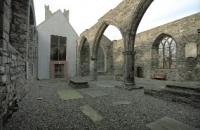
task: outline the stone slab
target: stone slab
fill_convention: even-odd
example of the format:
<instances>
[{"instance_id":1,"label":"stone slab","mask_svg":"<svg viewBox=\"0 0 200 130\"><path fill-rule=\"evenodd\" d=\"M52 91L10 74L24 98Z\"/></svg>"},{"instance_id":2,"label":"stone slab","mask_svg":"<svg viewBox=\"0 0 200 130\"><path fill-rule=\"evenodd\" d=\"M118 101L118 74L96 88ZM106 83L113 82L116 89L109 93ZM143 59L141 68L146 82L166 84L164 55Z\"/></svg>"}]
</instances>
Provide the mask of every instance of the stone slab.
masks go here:
<instances>
[{"instance_id":1,"label":"stone slab","mask_svg":"<svg viewBox=\"0 0 200 130\"><path fill-rule=\"evenodd\" d=\"M122 105L130 105L132 103L129 101L115 101L117 102L113 102L113 106Z\"/></svg>"},{"instance_id":2,"label":"stone slab","mask_svg":"<svg viewBox=\"0 0 200 130\"><path fill-rule=\"evenodd\" d=\"M190 91L193 91L200 92L200 86L194 86L182 84L178 83L180 84L177 83L173 83L175 84L166 84L166 86L167 88L178 89Z\"/></svg>"},{"instance_id":3,"label":"stone slab","mask_svg":"<svg viewBox=\"0 0 200 130\"><path fill-rule=\"evenodd\" d=\"M152 123L148 124L147 123L147 127L151 129L152 130L198 130L198 129L190 127L189 125L183 123L173 119L166 117L164 117Z\"/></svg>"},{"instance_id":4,"label":"stone slab","mask_svg":"<svg viewBox=\"0 0 200 130\"><path fill-rule=\"evenodd\" d=\"M85 106L81 106L80 109L83 113L87 116L94 122L98 122L102 120L104 118L98 113L100 112L98 112L88 105L83 105Z\"/></svg>"},{"instance_id":5,"label":"stone slab","mask_svg":"<svg viewBox=\"0 0 200 130\"><path fill-rule=\"evenodd\" d=\"M143 87L142 86L132 85L118 84L120 85L116 85L115 88L122 89L130 91L139 89L143 89Z\"/></svg>"},{"instance_id":6,"label":"stone slab","mask_svg":"<svg viewBox=\"0 0 200 130\"><path fill-rule=\"evenodd\" d=\"M83 97L80 93L75 90L60 90L59 89L58 94L60 98L60 99L65 100L79 99L83 98Z\"/></svg>"},{"instance_id":7,"label":"stone slab","mask_svg":"<svg viewBox=\"0 0 200 130\"><path fill-rule=\"evenodd\" d=\"M94 98L96 97L100 97L108 95L109 94L102 92L104 91L94 90L88 90L86 91L82 91L83 93L88 95Z\"/></svg>"},{"instance_id":8,"label":"stone slab","mask_svg":"<svg viewBox=\"0 0 200 130\"><path fill-rule=\"evenodd\" d=\"M97 84L98 87L109 88L115 87L115 85L105 84Z\"/></svg>"},{"instance_id":9,"label":"stone slab","mask_svg":"<svg viewBox=\"0 0 200 130\"><path fill-rule=\"evenodd\" d=\"M89 86L88 80L87 82L86 80L79 78L73 78L75 79L71 79L69 82L69 85L74 88L80 88L78 89L83 88L88 88Z\"/></svg>"}]
</instances>

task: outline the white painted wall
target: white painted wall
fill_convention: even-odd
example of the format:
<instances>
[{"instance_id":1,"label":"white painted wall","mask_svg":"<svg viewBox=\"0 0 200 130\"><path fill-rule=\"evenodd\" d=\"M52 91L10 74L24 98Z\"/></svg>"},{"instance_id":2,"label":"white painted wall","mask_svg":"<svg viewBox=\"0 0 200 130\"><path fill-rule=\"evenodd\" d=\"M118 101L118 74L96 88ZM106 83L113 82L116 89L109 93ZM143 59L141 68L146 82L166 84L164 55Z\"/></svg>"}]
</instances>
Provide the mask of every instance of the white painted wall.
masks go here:
<instances>
[{"instance_id":1,"label":"white painted wall","mask_svg":"<svg viewBox=\"0 0 200 130\"><path fill-rule=\"evenodd\" d=\"M45 32L39 31L38 34L38 43L39 41L38 48L38 78L41 79L49 79L50 77L49 70L50 54L50 36Z\"/></svg>"},{"instance_id":2,"label":"white painted wall","mask_svg":"<svg viewBox=\"0 0 200 130\"><path fill-rule=\"evenodd\" d=\"M38 56L39 56L38 61L38 78L41 79L49 79L50 77L49 71L50 53L50 36L52 35L56 35L60 36L67 37L67 52L66 59L68 63L68 79L74 77L76 73L76 40L78 39L78 35L77 34L66 18L60 10L59 10L53 14L52 17L51 17L42 23L38 26L39 43Z\"/></svg>"}]
</instances>

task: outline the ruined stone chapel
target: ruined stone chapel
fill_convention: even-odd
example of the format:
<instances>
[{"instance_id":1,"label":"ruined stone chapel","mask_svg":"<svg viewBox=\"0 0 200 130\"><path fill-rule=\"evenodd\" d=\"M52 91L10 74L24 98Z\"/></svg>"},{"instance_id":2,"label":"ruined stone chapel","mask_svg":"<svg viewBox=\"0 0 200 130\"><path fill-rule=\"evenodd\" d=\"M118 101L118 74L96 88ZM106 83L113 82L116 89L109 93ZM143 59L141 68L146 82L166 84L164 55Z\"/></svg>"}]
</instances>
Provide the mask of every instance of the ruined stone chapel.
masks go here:
<instances>
[{"instance_id":1,"label":"ruined stone chapel","mask_svg":"<svg viewBox=\"0 0 200 130\"><path fill-rule=\"evenodd\" d=\"M143 32L137 33L138 27L145 13L149 7L155 0L124 0L114 8L98 19L97 23L78 35L69 22L69 11L65 9L63 13L60 9L54 13L50 11L49 6L45 6L45 20L40 25L36 26L36 22L34 4L33 0L1 0L0 3L0 130L44 130L48 129L59 130L94 130L98 129L103 130L132 130L164 130L164 128L171 130L196 130L200 129L200 32L200 14L199 12L148 30ZM122 39L118 40L112 40L103 34L109 26L113 26L117 28L121 34Z\"/></svg>"}]
</instances>

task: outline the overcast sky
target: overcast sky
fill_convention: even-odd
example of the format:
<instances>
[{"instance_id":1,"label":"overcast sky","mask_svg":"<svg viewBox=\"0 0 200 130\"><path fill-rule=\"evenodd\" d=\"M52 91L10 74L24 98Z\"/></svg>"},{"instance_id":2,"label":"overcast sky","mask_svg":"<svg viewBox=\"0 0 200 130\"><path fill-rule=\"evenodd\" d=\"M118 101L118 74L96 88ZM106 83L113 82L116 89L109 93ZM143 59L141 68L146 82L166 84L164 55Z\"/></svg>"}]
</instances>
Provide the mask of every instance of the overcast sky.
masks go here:
<instances>
[{"instance_id":1,"label":"overcast sky","mask_svg":"<svg viewBox=\"0 0 200 130\"><path fill-rule=\"evenodd\" d=\"M58 9L65 10L63 9L70 10L70 22L71 24L77 32L79 34L84 31L84 30L89 28L96 23L98 19L111 9L117 6L122 0L34 0L36 16L37 25L43 21L45 17L44 15L45 13L44 6L45 4L50 6L50 10L53 12L57 11ZM195 13L200 12L200 0L154 0L154 1L148 9L143 18L138 29L138 33L149 29L163 24ZM107 36L112 40L114 39L118 39L121 37L119 32L118 30L114 28L109 26L106 31L105 34ZM115 32L116 30L116 33L112 33L110 32Z\"/></svg>"}]
</instances>

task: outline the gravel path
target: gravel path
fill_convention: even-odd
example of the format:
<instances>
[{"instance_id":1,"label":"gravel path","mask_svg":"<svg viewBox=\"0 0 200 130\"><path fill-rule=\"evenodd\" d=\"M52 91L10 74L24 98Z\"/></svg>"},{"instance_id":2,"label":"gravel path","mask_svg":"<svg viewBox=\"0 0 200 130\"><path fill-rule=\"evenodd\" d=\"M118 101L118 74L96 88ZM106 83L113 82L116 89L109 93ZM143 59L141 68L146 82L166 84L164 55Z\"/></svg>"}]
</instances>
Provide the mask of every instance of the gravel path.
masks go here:
<instances>
[{"instance_id":1,"label":"gravel path","mask_svg":"<svg viewBox=\"0 0 200 130\"><path fill-rule=\"evenodd\" d=\"M111 87L99 87L91 86L90 88L78 90L84 98L64 101L60 99L57 93L58 90L66 89L70 89L65 82L41 81L36 81L30 85L30 90L26 97L19 104L19 111L16 112L8 122L5 127L5 130L149 130L145 125L166 116L177 120L194 127L200 128L200 110L192 107L188 105L178 103L164 101L150 96L144 95L144 91L140 90L128 91ZM95 123L89 118L81 112L80 107L85 105L89 105L103 116L103 120ZM97 97L93 98L83 92L92 91L96 91L94 90L105 92L107 95L101 97ZM131 102L131 104L121 105L113 105L113 102L117 102L119 101L124 101Z\"/></svg>"}]
</instances>

